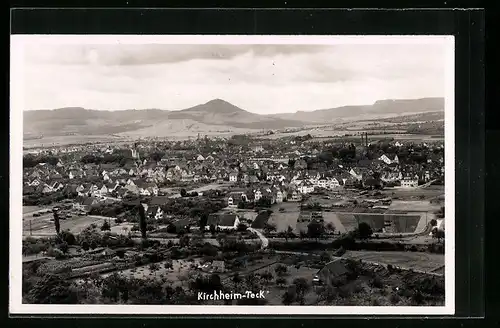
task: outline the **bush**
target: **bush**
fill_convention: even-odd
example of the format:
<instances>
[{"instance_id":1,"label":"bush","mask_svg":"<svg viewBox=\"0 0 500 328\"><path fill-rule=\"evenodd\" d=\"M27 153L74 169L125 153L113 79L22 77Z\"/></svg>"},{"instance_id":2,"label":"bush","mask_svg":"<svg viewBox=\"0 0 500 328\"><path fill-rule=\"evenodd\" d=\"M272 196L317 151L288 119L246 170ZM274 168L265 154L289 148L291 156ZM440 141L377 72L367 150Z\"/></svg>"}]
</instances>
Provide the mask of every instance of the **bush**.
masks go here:
<instances>
[{"instance_id":1,"label":"bush","mask_svg":"<svg viewBox=\"0 0 500 328\"><path fill-rule=\"evenodd\" d=\"M109 222L107 220L105 221L104 222L100 229L102 230L100 231L110 231L111 229Z\"/></svg>"},{"instance_id":2,"label":"bush","mask_svg":"<svg viewBox=\"0 0 500 328\"><path fill-rule=\"evenodd\" d=\"M399 303L401 300L400 296L398 294L395 293L391 294L391 295L389 299L391 303L391 304L395 305Z\"/></svg>"},{"instance_id":3,"label":"bush","mask_svg":"<svg viewBox=\"0 0 500 328\"><path fill-rule=\"evenodd\" d=\"M376 277L372 279L371 284L372 287L380 289L381 288L383 288L383 284L382 280L378 277Z\"/></svg>"}]
</instances>

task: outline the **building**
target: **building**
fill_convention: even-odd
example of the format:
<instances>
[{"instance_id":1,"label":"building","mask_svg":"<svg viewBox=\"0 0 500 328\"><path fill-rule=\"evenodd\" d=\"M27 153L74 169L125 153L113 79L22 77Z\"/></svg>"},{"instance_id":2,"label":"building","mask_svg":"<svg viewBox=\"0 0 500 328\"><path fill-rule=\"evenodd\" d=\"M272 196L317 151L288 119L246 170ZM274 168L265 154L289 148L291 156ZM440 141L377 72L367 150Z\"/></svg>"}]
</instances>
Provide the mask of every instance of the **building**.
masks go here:
<instances>
[{"instance_id":1,"label":"building","mask_svg":"<svg viewBox=\"0 0 500 328\"><path fill-rule=\"evenodd\" d=\"M238 173L233 172L229 174L229 181L232 182L237 182L238 180Z\"/></svg>"},{"instance_id":2,"label":"building","mask_svg":"<svg viewBox=\"0 0 500 328\"><path fill-rule=\"evenodd\" d=\"M403 178L405 179L401 180L401 187L404 188L414 188L418 187L418 179L412 178Z\"/></svg>"},{"instance_id":3,"label":"building","mask_svg":"<svg viewBox=\"0 0 500 328\"><path fill-rule=\"evenodd\" d=\"M225 268L225 262L223 261L213 261L211 266L212 268L212 272L215 273L223 273L226 271Z\"/></svg>"},{"instance_id":4,"label":"building","mask_svg":"<svg viewBox=\"0 0 500 328\"><path fill-rule=\"evenodd\" d=\"M152 205L147 208L147 213L148 217L149 217L156 220L164 218L163 217L163 211L160 206L156 205Z\"/></svg>"},{"instance_id":5,"label":"building","mask_svg":"<svg viewBox=\"0 0 500 328\"><path fill-rule=\"evenodd\" d=\"M236 214L232 213L226 213L224 214L211 214L208 219L207 223L206 230L209 230L212 225L216 227L216 229L221 230L236 230L240 222L239 218Z\"/></svg>"},{"instance_id":6,"label":"building","mask_svg":"<svg viewBox=\"0 0 500 328\"><path fill-rule=\"evenodd\" d=\"M341 258L336 258L336 259L328 263L321 269L318 272L313 279L314 283L324 284L347 274L348 272L344 264L341 260Z\"/></svg>"}]
</instances>

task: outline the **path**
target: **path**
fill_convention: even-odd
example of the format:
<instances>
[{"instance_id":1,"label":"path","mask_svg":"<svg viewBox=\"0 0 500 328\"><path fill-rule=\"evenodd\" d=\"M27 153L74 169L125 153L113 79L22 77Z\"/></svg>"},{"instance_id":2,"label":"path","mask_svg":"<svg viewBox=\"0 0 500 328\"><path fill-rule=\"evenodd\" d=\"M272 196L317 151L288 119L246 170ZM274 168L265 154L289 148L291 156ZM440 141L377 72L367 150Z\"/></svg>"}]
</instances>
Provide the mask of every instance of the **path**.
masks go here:
<instances>
[{"instance_id":1,"label":"path","mask_svg":"<svg viewBox=\"0 0 500 328\"><path fill-rule=\"evenodd\" d=\"M249 227L246 229L256 234L260 239L262 243L261 245L261 249L264 249L268 247L269 243L268 239L259 231L253 228Z\"/></svg>"}]
</instances>

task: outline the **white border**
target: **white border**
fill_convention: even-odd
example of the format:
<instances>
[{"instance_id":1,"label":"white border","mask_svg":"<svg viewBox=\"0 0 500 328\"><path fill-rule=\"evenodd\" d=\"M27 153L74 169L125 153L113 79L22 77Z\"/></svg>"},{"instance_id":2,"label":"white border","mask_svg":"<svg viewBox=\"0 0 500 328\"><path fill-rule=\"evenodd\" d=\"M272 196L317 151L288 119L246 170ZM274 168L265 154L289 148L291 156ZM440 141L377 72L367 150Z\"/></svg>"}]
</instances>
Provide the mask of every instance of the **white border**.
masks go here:
<instances>
[{"instance_id":1,"label":"white border","mask_svg":"<svg viewBox=\"0 0 500 328\"><path fill-rule=\"evenodd\" d=\"M282 314L299 315L451 315L455 313L455 223L454 210L455 206L454 129L454 94L455 44L453 36L309 36L247 36L221 35L215 36L189 35L163 36L141 35L14 35L11 38L11 65L10 154L10 235L9 310L11 314L88 314L185 315L199 314L206 315L220 314L243 315L278 315ZM446 209L445 282L445 305L440 307L402 307L382 306L378 307L348 306L214 306L170 305L166 306L148 305L52 305L22 304L22 219L22 182L23 112L24 106L23 81L23 71L24 45L29 43L58 44L146 44L150 43L163 44L313 44L321 45L346 44L447 44L445 63L446 68L445 127L445 205Z\"/></svg>"}]
</instances>

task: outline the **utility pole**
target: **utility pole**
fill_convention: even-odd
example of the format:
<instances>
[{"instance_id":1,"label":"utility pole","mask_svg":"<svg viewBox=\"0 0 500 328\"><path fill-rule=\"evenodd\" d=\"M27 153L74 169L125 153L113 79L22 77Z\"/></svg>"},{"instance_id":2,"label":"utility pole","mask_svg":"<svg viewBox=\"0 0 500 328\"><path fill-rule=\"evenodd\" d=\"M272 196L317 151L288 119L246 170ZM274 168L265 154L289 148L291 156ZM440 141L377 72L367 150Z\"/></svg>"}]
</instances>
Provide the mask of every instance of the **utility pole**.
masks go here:
<instances>
[{"instance_id":1,"label":"utility pole","mask_svg":"<svg viewBox=\"0 0 500 328\"><path fill-rule=\"evenodd\" d=\"M30 232L30 236L32 236L32 220L30 220L29 223Z\"/></svg>"}]
</instances>

